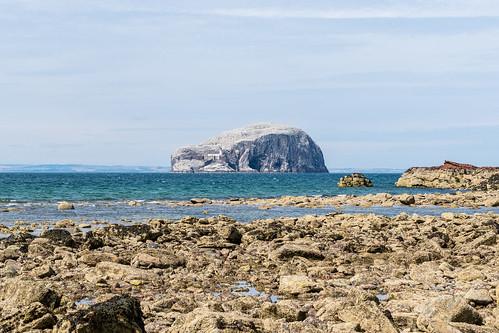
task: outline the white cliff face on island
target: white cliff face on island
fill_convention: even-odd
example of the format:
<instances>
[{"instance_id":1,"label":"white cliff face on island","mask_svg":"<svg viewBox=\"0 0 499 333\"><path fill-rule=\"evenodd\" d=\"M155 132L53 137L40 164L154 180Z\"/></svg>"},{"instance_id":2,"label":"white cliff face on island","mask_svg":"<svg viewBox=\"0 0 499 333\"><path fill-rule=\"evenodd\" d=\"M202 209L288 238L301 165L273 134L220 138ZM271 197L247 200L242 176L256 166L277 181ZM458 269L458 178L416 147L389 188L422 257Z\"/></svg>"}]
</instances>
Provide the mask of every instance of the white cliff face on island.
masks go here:
<instances>
[{"instance_id":1,"label":"white cliff face on island","mask_svg":"<svg viewBox=\"0 0 499 333\"><path fill-rule=\"evenodd\" d=\"M328 172L324 162L322 151L306 133L300 129L277 125L259 124L225 132L218 136L208 140L204 143L180 148L171 157L172 172L322 172Z\"/></svg>"}]
</instances>

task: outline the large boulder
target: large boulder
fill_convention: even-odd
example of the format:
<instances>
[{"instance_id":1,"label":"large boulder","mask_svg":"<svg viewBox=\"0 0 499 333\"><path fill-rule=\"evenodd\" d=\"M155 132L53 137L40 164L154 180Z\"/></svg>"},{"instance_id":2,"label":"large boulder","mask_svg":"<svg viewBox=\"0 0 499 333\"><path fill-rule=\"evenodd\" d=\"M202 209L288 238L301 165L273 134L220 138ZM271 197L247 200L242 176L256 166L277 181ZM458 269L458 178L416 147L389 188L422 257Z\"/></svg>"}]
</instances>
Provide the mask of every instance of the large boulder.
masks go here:
<instances>
[{"instance_id":1,"label":"large boulder","mask_svg":"<svg viewBox=\"0 0 499 333\"><path fill-rule=\"evenodd\" d=\"M115 296L105 302L96 304L91 306L87 309L80 310L73 314L71 314L61 320L53 331L55 333L67 333L71 332L80 333L112 333L116 332L127 333L141 333L145 332L144 323L142 317L142 313L139 301L136 299L127 295Z\"/></svg>"},{"instance_id":2,"label":"large boulder","mask_svg":"<svg viewBox=\"0 0 499 333\"><path fill-rule=\"evenodd\" d=\"M226 132L201 144L180 148L171 157L172 171L177 172L328 172L324 162L322 151L304 131L294 128L274 125L262 124L247 127Z\"/></svg>"}]
</instances>

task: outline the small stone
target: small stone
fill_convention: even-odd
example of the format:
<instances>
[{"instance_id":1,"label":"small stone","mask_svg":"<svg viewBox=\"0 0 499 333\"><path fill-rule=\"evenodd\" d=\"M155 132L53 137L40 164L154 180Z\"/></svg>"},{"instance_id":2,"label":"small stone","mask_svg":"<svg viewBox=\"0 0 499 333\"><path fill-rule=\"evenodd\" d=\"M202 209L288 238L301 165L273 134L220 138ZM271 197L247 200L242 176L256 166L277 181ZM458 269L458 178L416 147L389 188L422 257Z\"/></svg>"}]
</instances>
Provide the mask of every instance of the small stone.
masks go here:
<instances>
[{"instance_id":1,"label":"small stone","mask_svg":"<svg viewBox=\"0 0 499 333\"><path fill-rule=\"evenodd\" d=\"M69 202L65 201L61 202L57 205L58 210L74 210L75 208L73 204Z\"/></svg>"},{"instance_id":2,"label":"small stone","mask_svg":"<svg viewBox=\"0 0 499 333\"><path fill-rule=\"evenodd\" d=\"M55 225L56 228L69 228L75 226L75 223L71 220L61 220L56 222Z\"/></svg>"},{"instance_id":3,"label":"small stone","mask_svg":"<svg viewBox=\"0 0 499 333\"><path fill-rule=\"evenodd\" d=\"M415 197L412 195L404 194L399 197L399 202L403 204L404 205L411 205L416 203Z\"/></svg>"},{"instance_id":4,"label":"small stone","mask_svg":"<svg viewBox=\"0 0 499 333\"><path fill-rule=\"evenodd\" d=\"M451 212L445 212L441 214L441 218L445 220L450 221L454 219L455 219L455 214Z\"/></svg>"}]
</instances>

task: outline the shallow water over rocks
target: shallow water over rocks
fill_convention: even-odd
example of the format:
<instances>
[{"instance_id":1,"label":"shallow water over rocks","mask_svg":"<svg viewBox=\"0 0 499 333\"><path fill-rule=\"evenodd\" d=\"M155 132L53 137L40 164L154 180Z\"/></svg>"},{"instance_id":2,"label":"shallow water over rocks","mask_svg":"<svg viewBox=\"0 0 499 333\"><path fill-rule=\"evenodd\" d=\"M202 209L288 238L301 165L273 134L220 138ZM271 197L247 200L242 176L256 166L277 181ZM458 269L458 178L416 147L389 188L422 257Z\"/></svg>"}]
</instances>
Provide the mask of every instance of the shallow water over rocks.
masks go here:
<instances>
[{"instance_id":1,"label":"shallow water over rocks","mask_svg":"<svg viewBox=\"0 0 499 333\"><path fill-rule=\"evenodd\" d=\"M149 201L139 202L134 206L130 206L128 202L118 201L99 201L95 202L74 202L75 209L61 211L57 209L57 203L42 202L38 203L10 203L9 207L15 207L12 211L0 213L0 223L9 226L17 221L42 222L52 223L63 220L71 220L76 223L100 221L114 223L145 222L152 218L157 218L175 220L185 216L204 217L223 215L231 217L241 222L250 222L254 220L281 217L297 217L305 215L324 215L335 212L358 214L372 213L389 216L395 216L401 213L438 216L445 212L472 214L490 212L499 213L499 207L489 207L471 208L465 207L453 208L438 206L402 206L384 207L378 206L366 207L354 206L307 208L288 206L261 207L254 205L236 205L218 204L185 206L157 201Z\"/></svg>"}]
</instances>

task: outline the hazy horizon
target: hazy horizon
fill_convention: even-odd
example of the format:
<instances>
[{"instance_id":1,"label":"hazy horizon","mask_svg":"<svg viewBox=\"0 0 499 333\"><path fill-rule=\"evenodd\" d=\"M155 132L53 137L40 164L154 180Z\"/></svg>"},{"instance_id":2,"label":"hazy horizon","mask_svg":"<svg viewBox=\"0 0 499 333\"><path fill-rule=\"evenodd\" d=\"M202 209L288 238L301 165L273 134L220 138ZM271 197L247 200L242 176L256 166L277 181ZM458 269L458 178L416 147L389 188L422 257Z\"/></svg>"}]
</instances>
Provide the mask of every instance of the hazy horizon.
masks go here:
<instances>
[{"instance_id":1,"label":"hazy horizon","mask_svg":"<svg viewBox=\"0 0 499 333\"><path fill-rule=\"evenodd\" d=\"M386 168L403 169L413 166L432 166L450 160L484 166L499 165L499 25L499 2L490 0L391 1L302 1L262 0L166 1L74 1L50 0L41 2L30 0L10 2L0 0L0 76L2 108L0 112L0 164L63 164L139 166L170 166L170 154L180 146L199 143L223 131L255 123L266 122L285 124L305 130L322 149L328 168Z\"/></svg>"}]
</instances>

